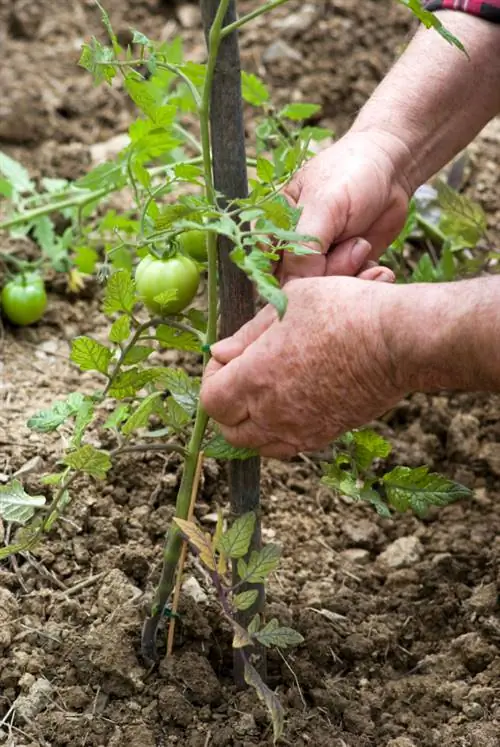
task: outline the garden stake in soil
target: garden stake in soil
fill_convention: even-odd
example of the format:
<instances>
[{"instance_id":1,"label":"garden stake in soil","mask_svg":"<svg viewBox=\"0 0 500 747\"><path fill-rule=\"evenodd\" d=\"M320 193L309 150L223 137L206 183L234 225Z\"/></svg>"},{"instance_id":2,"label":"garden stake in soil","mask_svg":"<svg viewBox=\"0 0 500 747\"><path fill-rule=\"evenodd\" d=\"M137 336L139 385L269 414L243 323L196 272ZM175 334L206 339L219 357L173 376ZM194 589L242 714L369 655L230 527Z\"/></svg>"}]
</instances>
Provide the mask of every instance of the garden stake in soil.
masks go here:
<instances>
[{"instance_id":1,"label":"garden stake in soil","mask_svg":"<svg viewBox=\"0 0 500 747\"><path fill-rule=\"evenodd\" d=\"M211 92L210 118L213 161L214 187L229 200L246 197L248 193L246 165L245 141L241 89L241 74L238 36L235 30L223 39L217 59ZM229 258L233 245L227 237L220 235L218 239L220 282L221 336L225 337L233 334L255 314L253 287L249 279ZM250 551L261 548L260 505L260 461L257 456L243 461L233 461L229 463L229 491L233 519L251 511L256 513L257 519ZM259 595L254 605L238 615L239 622L245 628L256 613L261 612L264 604L264 589L262 585L249 585L244 588L258 588ZM213 19L220 5L220 0L200 0L205 32L208 38ZM236 648L234 654L234 674L238 685L244 685L244 669L240 653ZM253 662L261 676L265 676L265 657L261 647L255 648ZM236 21L236 5L234 0L230 0L224 26ZM239 580L236 570L236 564L233 560L234 583Z\"/></svg>"}]
</instances>

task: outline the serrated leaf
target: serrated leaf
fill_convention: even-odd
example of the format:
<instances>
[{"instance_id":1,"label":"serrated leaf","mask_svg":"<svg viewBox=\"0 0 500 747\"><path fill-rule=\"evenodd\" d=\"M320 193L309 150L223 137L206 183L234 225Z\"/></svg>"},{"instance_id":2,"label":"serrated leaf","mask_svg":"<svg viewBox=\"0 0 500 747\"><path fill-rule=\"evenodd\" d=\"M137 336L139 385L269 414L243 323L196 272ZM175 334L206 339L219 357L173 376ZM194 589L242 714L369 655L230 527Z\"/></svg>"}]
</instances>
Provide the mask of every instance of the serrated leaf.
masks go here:
<instances>
[{"instance_id":1,"label":"serrated leaf","mask_svg":"<svg viewBox=\"0 0 500 747\"><path fill-rule=\"evenodd\" d=\"M91 190L98 190L102 188L109 187L110 191L114 189L118 189L125 184L126 179L122 163L110 162L105 162L97 166L74 183L76 187Z\"/></svg>"},{"instance_id":2,"label":"serrated leaf","mask_svg":"<svg viewBox=\"0 0 500 747\"><path fill-rule=\"evenodd\" d=\"M134 345L127 351L123 359L123 365L134 365L145 360L154 352L154 348L148 346Z\"/></svg>"},{"instance_id":3,"label":"serrated leaf","mask_svg":"<svg viewBox=\"0 0 500 747\"><path fill-rule=\"evenodd\" d=\"M173 398L182 409L191 417L196 410L198 404L200 385L200 378L190 377L181 369L169 369L162 370L162 379L165 383L165 387L169 390Z\"/></svg>"},{"instance_id":4,"label":"serrated leaf","mask_svg":"<svg viewBox=\"0 0 500 747\"><path fill-rule=\"evenodd\" d=\"M58 473L50 473L41 477L40 482L45 485L49 485L51 486L56 485L60 485L65 476L65 472L60 472Z\"/></svg>"},{"instance_id":5,"label":"serrated leaf","mask_svg":"<svg viewBox=\"0 0 500 747\"><path fill-rule=\"evenodd\" d=\"M132 43L142 45L144 46L150 44L149 38L139 31L131 28L132 34Z\"/></svg>"},{"instance_id":6,"label":"serrated leaf","mask_svg":"<svg viewBox=\"0 0 500 747\"><path fill-rule=\"evenodd\" d=\"M79 447L82 439L87 427L93 420L95 409L95 404L90 398L86 398L76 414L73 436L71 440L72 447Z\"/></svg>"},{"instance_id":7,"label":"serrated leaf","mask_svg":"<svg viewBox=\"0 0 500 747\"><path fill-rule=\"evenodd\" d=\"M268 101L270 97L269 92L262 80L255 75L243 71L241 75L242 87L242 96L245 101L255 106L261 106Z\"/></svg>"},{"instance_id":8,"label":"serrated leaf","mask_svg":"<svg viewBox=\"0 0 500 747\"><path fill-rule=\"evenodd\" d=\"M95 340L86 336L81 336L73 339L70 359L84 371L93 370L106 374L111 360L112 355L111 350Z\"/></svg>"},{"instance_id":9,"label":"serrated leaf","mask_svg":"<svg viewBox=\"0 0 500 747\"><path fill-rule=\"evenodd\" d=\"M272 264L269 254L258 249L253 249L249 254L241 247L237 247L231 253L231 259L252 281L263 298L273 305L274 305L281 319L283 317L287 306L287 298L285 294L282 290L279 283L272 273Z\"/></svg>"},{"instance_id":10,"label":"serrated leaf","mask_svg":"<svg viewBox=\"0 0 500 747\"><path fill-rule=\"evenodd\" d=\"M130 323L130 319L128 316L122 315L114 321L110 329L109 334L109 340L115 343L119 343L123 342L128 339L131 330Z\"/></svg>"},{"instance_id":11,"label":"serrated leaf","mask_svg":"<svg viewBox=\"0 0 500 747\"><path fill-rule=\"evenodd\" d=\"M192 352L200 352L201 348L201 342L198 336L189 332L176 329L167 325L159 325L156 331L156 338L162 346L170 349L174 349Z\"/></svg>"},{"instance_id":12,"label":"serrated leaf","mask_svg":"<svg viewBox=\"0 0 500 747\"><path fill-rule=\"evenodd\" d=\"M373 505L378 514L387 518L391 516L390 511L382 498L379 494L372 486L374 479L361 480L351 472L342 469L338 462L334 464L323 464L322 467L326 471L326 475L321 479L321 483L336 491L341 495L344 495L356 501L363 500ZM350 464L350 460L347 455L344 463Z\"/></svg>"},{"instance_id":13,"label":"serrated leaf","mask_svg":"<svg viewBox=\"0 0 500 747\"><path fill-rule=\"evenodd\" d=\"M354 458L360 469L364 470L371 466L374 459L381 458L386 458L391 452L392 448L390 443L374 431L367 429L352 432L353 441L355 445L355 453Z\"/></svg>"},{"instance_id":14,"label":"serrated leaf","mask_svg":"<svg viewBox=\"0 0 500 747\"><path fill-rule=\"evenodd\" d=\"M244 557L248 551L255 527L256 519L255 513L249 512L235 519L229 530L223 534L218 545L218 550L230 558L235 559Z\"/></svg>"},{"instance_id":15,"label":"serrated leaf","mask_svg":"<svg viewBox=\"0 0 500 747\"><path fill-rule=\"evenodd\" d=\"M201 562L210 570L215 571L216 569L214 554L212 550L212 544L210 535L203 532L199 526L193 522L174 517L173 521L179 528L183 535L192 547L197 550Z\"/></svg>"},{"instance_id":16,"label":"serrated leaf","mask_svg":"<svg viewBox=\"0 0 500 747\"><path fill-rule=\"evenodd\" d=\"M31 180L28 171L23 165L6 154L0 151L0 172L18 193L31 193L34 189L34 184Z\"/></svg>"},{"instance_id":17,"label":"serrated leaf","mask_svg":"<svg viewBox=\"0 0 500 747\"><path fill-rule=\"evenodd\" d=\"M402 4L409 8L414 15L428 28L433 28L448 42L467 54L465 48L458 38L453 35L443 24L437 16L424 8L419 0L397 0Z\"/></svg>"},{"instance_id":18,"label":"serrated leaf","mask_svg":"<svg viewBox=\"0 0 500 747\"><path fill-rule=\"evenodd\" d=\"M70 417L76 414L83 405L85 399L84 395L77 393L73 393L68 396L66 400L54 402L50 408L39 412L32 416L27 422L27 427L38 432L51 432L57 429L61 425Z\"/></svg>"},{"instance_id":19,"label":"serrated leaf","mask_svg":"<svg viewBox=\"0 0 500 747\"><path fill-rule=\"evenodd\" d=\"M265 684L255 668L250 663L246 661L244 667L244 675L246 683L254 688L260 700L264 703L268 710L273 724L273 730L274 744L278 741L282 735L284 730L284 710L276 694Z\"/></svg>"},{"instance_id":20,"label":"serrated leaf","mask_svg":"<svg viewBox=\"0 0 500 747\"><path fill-rule=\"evenodd\" d=\"M249 633L253 635L255 633L260 629L261 621L261 619L260 614L257 613L252 619L249 624L247 629Z\"/></svg>"},{"instance_id":21,"label":"serrated leaf","mask_svg":"<svg viewBox=\"0 0 500 747\"><path fill-rule=\"evenodd\" d=\"M151 415L155 412L157 404L161 399L162 395L160 392L155 392L145 397L142 401L130 416L123 426L122 431L123 435L128 435L139 428L146 426Z\"/></svg>"},{"instance_id":22,"label":"serrated leaf","mask_svg":"<svg viewBox=\"0 0 500 747\"><path fill-rule=\"evenodd\" d=\"M130 411L130 405L120 404L109 416L103 425L104 428L112 430L118 430L123 422L128 418Z\"/></svg>"},{"instance_id":23,"label":"serrated leaf","mask_svg":"<svg viewBox=\"0 0 500 747\"><path fill-rule=\"evenodd\" d=\"M63 463L75 470L81 471L99 479L104 479L108 470L111 468L112 464L108 453L97 449L91 445L87 444L78 449L65 455Z\"/></svg>"},{"instance_id":24,"label":"serrated leaf","mask_svg":"<svg viewBox=\"0 0 500 747\"><path fill-rule=\"evenodd\" d=\"M14 522L24 524L31 519L34 514L36 509L45 505L47 499L42 495L30 495L26 493L21 483L17 480L13 480L11 483L5 486L0 486L0 517L7 522Z\"/></svg>"},{"instance_id":25,"label":"serrated leaf","mask_svg":"<svg viewBox=\"0 0 500 747\"><path fill-rule=\"evenodd\" d=\"M115 312L131 312L134 306L135 300L135 286L129 271L121 269L114 272L110 277L106 286L103 309L106 314L111 314Z\"/></svg>"},{"instance_id":26,"label":"serrated leaf","mask_svg":"<svg viewBox=\"0 0 500 747\"><path fill-rule=\"evenodd\" d=\"M271 620L267 625L258 632L254 634L254 638L258 640L263 645L267 647L287 648L297 646L302 643L304 639L301 634L289 627L280 627L278 620Z\"/></svg>"},{"instance_id":27,"label":"serrated leaf","mask_svg":"<svg viewBox=\"0 0 500 747\"><path fill-rule=\"evenodd\" d=\"M257 157L257 166L256 168L259 179L265 183L272 183L274 178L274 167L273 163L261 156Z\"/></svg>"},{"instance_id":28,"label":"serrated leaf","mask_svg":"<svg viewBox=\"0 0 500 747\"><path fill-rule=\"evenodd\" d=\"M73 261L79 271L83 274L90 275L94 273L99 259L99 254L94 248L87 246L80 246L75 250L75 254L73 258Z\"/></svg>"},{"instance_id":29,"label":"serrated leaf","mask_svg":"<svg viewBox=\"0 0 500 747\"><path fill-rule=\"evenodd\" d=\"M190 422L192 418L175 400L172 396L169 396L166 401L164 422L174 430L178 432L183 430L184 427Z\"/></svg>"},{"instance_id":30,"label":"serrated leaf","mask_svg":"<svg viewBox=\"0 0 500 747\"><path fill-rule=\"evenodd\" d=\"M287 105L280 111L278 116L281 118L285 118L296 121L306 120L321 111L321 106L316 104L304 103L293 103Z\"/></svg>"},{"instance_id":31,"label":"serrated leaf","mask_svg":"<svg viewBox=\"0 0 500 747\"><path fill-rule=\"evenodd\" d=\"M156 121L155 115L157 108L157 103L154 96L151 93L148 88L148 83L130 77L125 80L125 87L131 99L141 111L153 121Z\"/></svg>"},{"instance_id":32,"label":"serrated leaf","mask_svg":"<svg viewBox=\"0 0 500 747\"><path fill-rule=\"evenodd\" d=\"M245 591L235 595L232 601L234 606L237 610L242 611L249 609L257 601L258 595L258 591L253 589L251 590Z\"/></svg>"},{"instance_id":33,"label":"serrated leaf","mask_svg":"<svg viewBox=\"0 0 500 747\"><path fill-rule=\"evenodd\" d=\"M244 460L258 455L257 451L249 449L233 447L225 440L223 436L219 434L213 437L204 447L204 452L205 456L224 460Z\"/></svg>"},{"instance_id":34,"label":"serrated leaf","mask_svg":"<svg viewBox=\"0 0 500 747\"><path fill-rule=\"evenodd\" d=\"M153 299L154 303L159 305L161 307L167 307L173 301L177 300L178 293L176 289L171 289L164 291L157 295Z\"/></svg>"},{"instance_id":35,"label":"serrated leaf","mask_svg":"<svg viewBox=\"0 0 500 747\"><path fill-rule=\"evenodd\" d=\"M159 381L164 377L164 371L161 369L146 369L142 370L134 367L117 375L109 389L109 395L114 398L121 399L133 396L147 384Z\"/></svg>"},{"instance_id":36,"label":"serrated leaf","mask_svg":"<svg viewBox=\"0 0 500 747\"><path fill-rule=\"evenodd\" d=\"M383 482L388 502L398 511L403 512L411 508L418 516L424 516L431 506L445 506L464 498L470 498L472 493L469 489L436 473L429 473L429 468L425 466L413 468L399 466L383 476Z\"/></svg>"},{"instance_id":37,"label":"serrated leaf","mask_svg":"<svg viewBox=\"0 0 500 747\"><path fill-rule=\"evenodd\" d=\"M266 545L259 551L252 551L247 564L243 559L238 560L237 570L239 576L242 581L250 583L263 583L271 573L275 571L279 564L281 556L281 547L271 543Z\"/></svg>"}]
</instances>

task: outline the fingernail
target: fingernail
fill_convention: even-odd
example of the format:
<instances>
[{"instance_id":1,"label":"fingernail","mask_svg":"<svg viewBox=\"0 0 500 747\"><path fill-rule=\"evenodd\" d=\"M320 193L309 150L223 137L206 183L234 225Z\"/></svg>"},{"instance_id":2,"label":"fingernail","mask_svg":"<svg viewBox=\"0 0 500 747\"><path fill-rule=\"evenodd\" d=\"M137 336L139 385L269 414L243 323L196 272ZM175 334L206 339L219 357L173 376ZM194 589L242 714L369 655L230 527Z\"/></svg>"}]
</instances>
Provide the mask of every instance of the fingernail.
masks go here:
<instances>
[{"instance_id":1,"label":"fingernail","mask_svg":"<svg viewBox=\"0 0 500 747\"><path fill-rule=\"evenodd\" d=\"M391 272L386 271L382 271L377 275L376 275L374 279L378 282L387 282L391 283L394 282L395 277L393 273Z\"/></svg>"},{"instance_id":2,"label":"fingernail","mask_svg":"<svg viewBox=\"0 0 500 747\"><path fill-rule=\"evenodd\" d=\"M351 261L356 271L360 269L366 262L371 251L371 246L369 242L364 239L357 239L352 248L350 256L351 257Z\"/></svg>"}]
</instances>

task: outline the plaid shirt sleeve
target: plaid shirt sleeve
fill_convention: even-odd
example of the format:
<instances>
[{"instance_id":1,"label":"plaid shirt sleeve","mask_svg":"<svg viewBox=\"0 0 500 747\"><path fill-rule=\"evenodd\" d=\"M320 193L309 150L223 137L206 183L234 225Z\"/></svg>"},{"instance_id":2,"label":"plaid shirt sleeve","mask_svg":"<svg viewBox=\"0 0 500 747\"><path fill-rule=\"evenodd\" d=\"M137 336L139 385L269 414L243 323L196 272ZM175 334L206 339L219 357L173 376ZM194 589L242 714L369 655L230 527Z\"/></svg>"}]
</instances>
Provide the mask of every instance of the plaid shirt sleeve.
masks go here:
<instances>
[{"instance_id":1,"label":"plaid shirt sleeve","mask_svg":"<svg viewBox=\"0 0 500 747\"><path fill-rule=\"evenodd\" d=\"M446 9L457 10L478 16L495 23L500 23L500 0L427 0L423 3L427 10L432 11Z\"/></svg>"}]
</instances>

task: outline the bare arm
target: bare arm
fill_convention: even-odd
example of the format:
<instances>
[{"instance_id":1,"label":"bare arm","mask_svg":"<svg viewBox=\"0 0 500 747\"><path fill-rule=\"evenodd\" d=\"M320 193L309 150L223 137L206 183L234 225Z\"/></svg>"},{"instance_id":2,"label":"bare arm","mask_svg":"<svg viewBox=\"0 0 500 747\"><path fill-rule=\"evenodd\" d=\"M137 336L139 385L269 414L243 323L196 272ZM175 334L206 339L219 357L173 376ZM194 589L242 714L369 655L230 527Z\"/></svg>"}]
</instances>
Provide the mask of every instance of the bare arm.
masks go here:
<instances>
[{"instance_id":1,"label":"bare arm","mask_svg":"<svg viewBox=\"0 0 500 747\"><path fill-rule=\"evenodd\" d=\"M462 391L500 391L500 277L491 277L445 284L415 284L407 286L387 287L382 313L387 347L392 363L395 378L399 379L398 386L405 391L429 391L443 389Z\"/></svg>"},{"instance_id":2,"label":"bare arm","mask_svg":"<svg viewBox=\"0 0 500 747\"><path fill-rule=\"evenodd\" d=\"M401 57L362 110L351 131L375 133L385 140L398 169L404 174L411 192L435 173L474 138L484 125L500 111L500 26L477 17L458 12L441 11L438 15L447 28L461 40L468 52L469 60L462 52L448 44L432 30L421 29Z\"/></svg>"}]
</instances>

